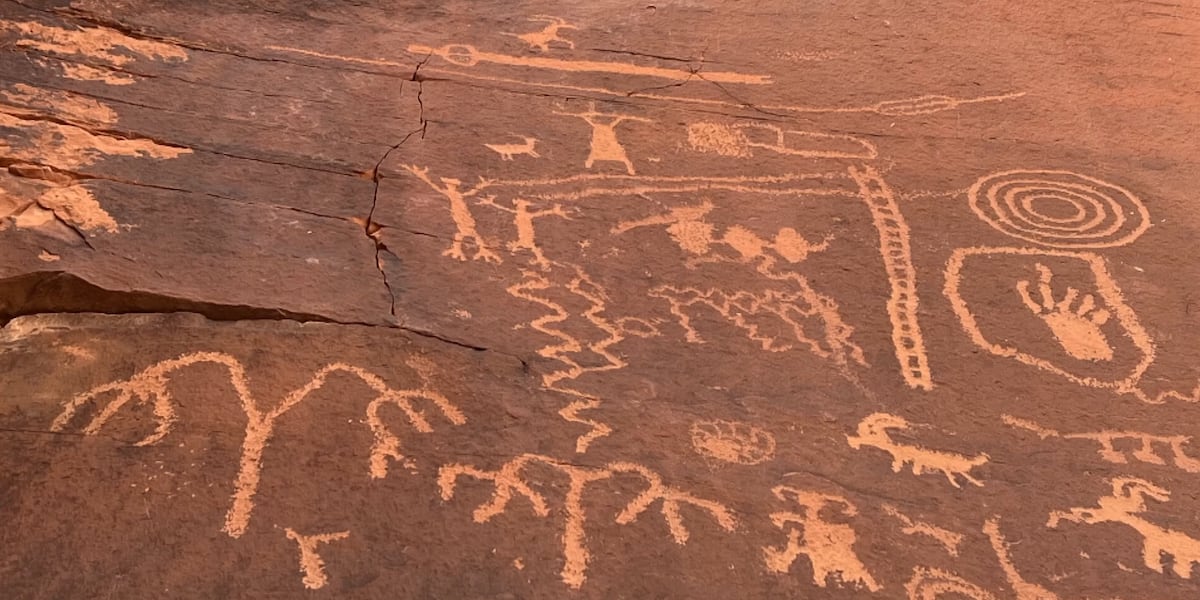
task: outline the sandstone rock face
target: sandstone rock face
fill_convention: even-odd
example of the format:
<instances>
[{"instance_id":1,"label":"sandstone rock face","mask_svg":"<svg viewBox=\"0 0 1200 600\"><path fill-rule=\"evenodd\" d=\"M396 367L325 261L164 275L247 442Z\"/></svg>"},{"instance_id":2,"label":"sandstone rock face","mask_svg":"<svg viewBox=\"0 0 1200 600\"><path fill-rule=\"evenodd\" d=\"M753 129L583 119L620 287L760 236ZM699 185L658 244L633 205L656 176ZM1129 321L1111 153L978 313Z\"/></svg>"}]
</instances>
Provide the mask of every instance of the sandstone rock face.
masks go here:
<instances>
[{"instance_id":1,"label":"sandstone rock face","mask_svg":"<svg viewBox=\"0 0 1200 600\"><path fill-rule=\"evenodd\" d=\"M22 0L0 4L0 516L0 586L10 598L616 598L1181 599L1198 597L1200 452L1192 443L1200 419L1195 266L1200 10L1188 3L874 2L294 3Z\"/></svg>"}]
</instances>

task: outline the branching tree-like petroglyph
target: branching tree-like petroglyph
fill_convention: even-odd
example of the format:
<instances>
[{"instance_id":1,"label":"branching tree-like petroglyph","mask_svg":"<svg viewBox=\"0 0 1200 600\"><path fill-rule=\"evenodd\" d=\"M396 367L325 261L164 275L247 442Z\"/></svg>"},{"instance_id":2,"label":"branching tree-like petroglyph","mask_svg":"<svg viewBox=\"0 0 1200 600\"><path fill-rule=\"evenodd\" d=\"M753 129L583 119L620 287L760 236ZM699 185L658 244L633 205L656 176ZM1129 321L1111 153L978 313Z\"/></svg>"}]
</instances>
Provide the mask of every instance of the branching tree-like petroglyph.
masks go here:
<instances>
[{"instance_id":1,"label":"branching tree-like petroglyph","mask_svg":"<svg viewBox=\"0 0 1200 600\"><path fill-rule=\"evenodd\" d=\"M960 487L957 477L961 477L976 486L983 486L982 482L969 474L972 469L988 462L989 457L982 453L972 457L949 452L930 450L921 447L898 443L891 438L889 431L902 431L910 429L913 425L899 416L883 413L874 413L866 417L858 424L857 435L847 437L849 445L856 450L865 446L883 450L892 455L892 472L899 472L907 464L911 464L911 469L914 475L941 472L954 487Z\"/></svg>"},{"instance_id":2,"label":"branching tree-like petroglyph","mask_svg":"<svg viewBox=\"0 0 1200 600\"><path fill-rule=\"evenodd\" d=\"M700 455L725 462L746 465L753 465L765 462L774 457L776 446L775 438L770 432L746 423L715 419L717 420L700 420L693 423L689 430L693 449Z\"/></svg>"},{"instance_id":3,"label":"branching tree-like petroglyph","mask_svg":"<svg viewBox=\"0 0 1200 600\"><path fill-rule=\"evenodd\" d=\"M1081 507L1051 512L1046 526L1056 528L1064 521L1086 524L1113 523L1126 525L1138 533L1143 539L1143 559L1145 566L1161 574L1169 566L1175 575L1188 580L1191 576L1194 564L1200 562L1200 540L1149 521L1140 515L1147 510L1146 497L1162 502L1169 502L1171 493L1166 489L1142 479L1131 477L1119 477L1111 480L1112 494L1099 498L1097 506L1090 508Z\"/></svg>"},{"instance_id":4,"label":"branching tree-like petroglyph","mask_svg":"<svg viewBox=\"0 0 1200 600\"><path fill-rule=\"evenodd\" d=\"M1043 439L1054 437L1069 440L1090 440L1100 445L1098 452L1102 459L1110 463L1125 464L1129 462L1127 455L1141 462L1157 465L1166 465L1168 460L1159 455L1157 447L1164 447L1170 450L1170 459L1175 467L1190 473L1200 473L1200 460L1188 455L1184 447L1192 442L1192 436L1176 435L1157 435L1143 432L1107 430L1098 432L1064 433L1043 427L1031 421L1007 415L1002 415L1003 422L1010 426L1033 432ZM1116 443L1135 443L1137 447L1127 450L1117 450Z\"/></svg>"},{"instance_id":5,"label":"branching tree-like petroglyph","mask_svg":"<svg viewBox=\"0 0 1200 600\"><path fill-rule=\"evenodd\" d=\"M652 123L650 119L629 115L597 112L593 101L586 112L567 112L555 111L553 114L580 118L592 128L589 153L584 166L590 170L596 162L618 162L624 165L628 174L633 175L635 170L616 134L616 127L626 121L633 122Z\"/></svg>"},{"instance_id":6,"label":"branching tree-like petroglyph","mask_svg":"<svg viewBox=\"0 0 1200 600\"><path fill-rule=\"evenodd\" d=\"M1085 294L1080 300L1078 290L1068 286L1061 300L1057 300L1051 287L1053 274L1049 268L1041 264L1035 264L1039 274L1037 300L1029 290L1030 282L1026 280L1018 281L1016 287L1025 305L1036 315L1044 321L1065 351L1073 357L1081 360L1106 361L1113 359L1113 350L1101 329L1111 316L1107 310L1097 307L1093 294Z\"/></svg>"},{"instance_id":7,"label":"branching tree-like petroglyph","mask_svg":"<svg viewBox=\"0 0 1200 600\"><path fill-rule=\"evenodd\" d=\"M324 569L325 564L318 552L318 545L344 539L349 537L350 531L312 535L305 535L299 534L290 528L285 528L286 537L296 542L300 553L300 570L304 575L302 582L307 589L314 590L324 587L329 581Z\"/></svg>"},{"instance_id":8,"label":"branching tree-like petroglyph","mask_svg":"<svg viewBox=\"0 0 1200 600\"><path fill-rule=\"evenodd\" d=\"M536 49L542 52L550 51L550 44L555 43L561 44L570 49L574 49L575 45L573 41L560 37L560 31L566 29L574 30L579 28L560 17L544 15L533 15L526 20L535 23L544 23L543 29L525 34L505 33L501 35L516 37L529 45L531 49Z\"/></svg>"},{"instance_id":9,"label":"branching tree-like petroglyph","mask_svg":"<svg viewBox=\"0 0 1200 600\"><path fill-rule=\"evenodd\" d=\"M543 455L525 454L514 458L494 471L483 470L469 465L453 464L443 466L439 472L438 482L442 499L448 501L453 498L460 477L468 477L492 482L494 486L493 499L475 509L473 518L476 523L484 523L505 512L515 494L527 499L536 517L550 516L549 504L544 495L535 490L525 470L532 465L542 465L567 476L570 483L564 501L565 519L562 536L564 564L561 574L564 583L575 590L581 588L585 581L590 556L585 535L586 516L582 500L588 484L626 474L640 476L647 486L616 515L614 522L621 525L633 523L657 501L661 504L660 509L672 539L682 546L691 536L684 524L681 509L685 504L709 514L724 531L733 531L737 522L733 513L722 504L700 498L666 485L656 473L640 465L623 462L610 463L603 468L586 467L567 463Z\"/></svg>"},{"instance_id":10,"label":"branching tree-like petroglyph","mask_svg":"<svg viewBox=\"0 0 1200 600\"><path fill-rule=\"evenodd\" d=\"M813 584L825 588L832 579L836 585L849 585L855 588L865 587L872 592L882 589L852 549L857 537L853 528L848 524L829 522L822 518L821 513L827 507L840 507L839 513L847 518L858 515L856 507L843 497L807 491L779 484L771 492L781 501L799 506L801 512L783 511L771 513L771 523L787 532L787 539L782 547L768 546L762 550L767 569L776 573L787 573L794 562L801 554L807 556L813 569Z\"/></svg>"},{"instance_id":11,"label":"branching tree-like petroglyph","mask_svg":"<svg viewBox=\"0 0 1200 600\"><path fill-rule=\"evenodd\" d=\"M933 568L916 567L912 577L905 587L908 595L908 600L938 600L944 597L959 598L965 597L971 600L997 600L994 595L980 587L946 571Z\"/></svg>"},{"instance_id":12,"label":"branching tree-like petroglyph","mask_svg":"<svg viewBox=\"0 0 1200 600\"><path fill-rule=\"evenodd\" d=\"M1017 570L1011 559L1009 543L1005 539L999 528L999 516L994 516L986 521L982 530L989 540L1007 580L1014 592L1017 600L1059 600L1059 596L1039 585L1026 581Z\"/></svg>"},{"instance_id":13,"label":"branching tree-like petroglyph","mask_svg":"<svg viewBox=\"0 0 1200 600\"><path fill-rule=\"evenodd\" d=\"M412 402L423 399L436 407L455 426L467 422L463 413L443 396L428 389L429 381L422 390L397 390L390 387L382 378L362 368L342 363L333 363L320 368L307 383L289 393L273 408L265 411L250 393L248 378L240 361L230 355L216 352L194 352L155 364L127 379L97 386L72 398L51 425L51 431L64 431L75 419L83 407L101 403L104 396L116 394L83 428L84 435L96 435L130 401L150 405L157 424L155 430L134 445L145 446L157 443L170 433L178 420L177 403L169 390L169 378L175 372L187 366L207 363L224 367L247 421L232 503L226 515L223 531L235 538L244 534L249 524L261 475L263 456L280 418L326 384L328 378L335 373L346 373L359 379L378 395L367 407L367 419L375 438L368 466L372 477L384 477L387 471L386 459L402 459L398 439L379 418L380 407L390 404L396 406L406 415L412 427L422 433L433 432L433 427ZM418 370L424 379L428 375Z\"/></svg>"},{"instance_id":14,"label":"branching tree-like petroglyph","mask_svg":"<svg viewBox=\"0 0 1200 600\"><path fill-rule=\"evenodd\" d=\"M449 203L449 211L456 228L451 247L442 254L465 262L464 242L470 241L476 250L472 259L498 263L502 261L499 256L489 248L489 243L479 235L475 219L466 199L479 194L489 183L482 179L475 187L465 191L460 189L462 182L457 179L441 177L440 184L434 182L429 176L429 168L412 165L404 165L404 168L447 199Z\"/></svg>"},{"instance_id":15,"label":"branching tree-like petroglyph","mask_svg":"<svg viewBox=\"0 0 1200 600\"><path fill-rule=\"evenodd\" d=\"M880 506L884 513L899 520L902 524L901 532L906 535L919 535L931 538L939 543L949 555L957 557L959 553L959 547L963 540L963 535L923 521L916 521L900 512L896 507L889 504L884 504Z\"/></svg>"}]
</instances>

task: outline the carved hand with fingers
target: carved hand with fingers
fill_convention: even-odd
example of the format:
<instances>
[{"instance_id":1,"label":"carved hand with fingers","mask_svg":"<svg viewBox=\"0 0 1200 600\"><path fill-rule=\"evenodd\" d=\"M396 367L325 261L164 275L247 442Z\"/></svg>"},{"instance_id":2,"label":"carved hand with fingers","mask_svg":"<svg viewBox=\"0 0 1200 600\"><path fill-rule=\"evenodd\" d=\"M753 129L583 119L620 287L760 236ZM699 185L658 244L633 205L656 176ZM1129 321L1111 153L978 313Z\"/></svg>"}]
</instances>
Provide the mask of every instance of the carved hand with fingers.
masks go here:
<instances>
[{"instance_id":1,"label":"carved hand with fingers","mask_svg":"<svg viewBox=\"0 0 1200 600\"><path fill-rule=\"evenodd\" d=\"M1068 286L1061 300L1055 301L1051 284L1053 274L1049 268L1037 263L1039 278L1036 300L1030 289L1030 282L1026 280L1017 282L1016 288L1026 306L1049 326L1054 336L1068 354L1077 359L1095 361L1113 360L1113 350L1101 328L1110 318L1109 310L1097 307L1093 294L1086 294L1079 298L1079 290Z\"/></svg>"}]
</instances>

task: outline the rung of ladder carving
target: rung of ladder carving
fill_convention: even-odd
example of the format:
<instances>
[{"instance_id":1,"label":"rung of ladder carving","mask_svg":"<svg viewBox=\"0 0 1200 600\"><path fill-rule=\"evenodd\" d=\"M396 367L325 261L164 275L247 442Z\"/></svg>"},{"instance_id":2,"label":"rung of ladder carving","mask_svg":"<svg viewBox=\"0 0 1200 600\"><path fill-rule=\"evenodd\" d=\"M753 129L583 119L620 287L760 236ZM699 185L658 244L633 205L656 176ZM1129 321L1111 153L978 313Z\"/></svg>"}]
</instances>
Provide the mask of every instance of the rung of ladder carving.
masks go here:
<instances>
[{"instance_id":1,"label":"rung of ladder carving","mask_svg":"<svg viewBox=\"0 0 1200 600\"><path fill-rule=\"evenodd\" d=\"M871 212L880 240L880 250L891 289L888 305L888 314L893 327L892 338L903 377L910 387L931 390L932 386L927 357L917 316L918 301L915 270L912 264L909 231L891 190L875 169L865 166L861 168L850 167L849 172L859 186L861 196Z\"/></svg>"}]
</instances>

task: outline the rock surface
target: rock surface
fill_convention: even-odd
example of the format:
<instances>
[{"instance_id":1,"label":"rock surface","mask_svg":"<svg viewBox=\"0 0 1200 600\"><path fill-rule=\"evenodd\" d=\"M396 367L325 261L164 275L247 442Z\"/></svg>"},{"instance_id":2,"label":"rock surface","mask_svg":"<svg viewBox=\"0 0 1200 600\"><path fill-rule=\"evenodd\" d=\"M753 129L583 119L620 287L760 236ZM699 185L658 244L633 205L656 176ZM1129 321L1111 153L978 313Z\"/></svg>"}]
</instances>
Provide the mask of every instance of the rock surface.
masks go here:
<instances>
[{"instance_id":1,"label":"rock surface","mask_svg":"<svg viewBox=\"0 0 1200 600\"><path fill-rule=\"evenodd\" d=\"M1191 441L1199 417L1196 219L1200 9L1186 2L741 2L511 2L19 1L0 7L0 518L0 585L11 598L615 598L1186 599L1200 595L1200 452Z\"/></svg>"}]
</instances>

